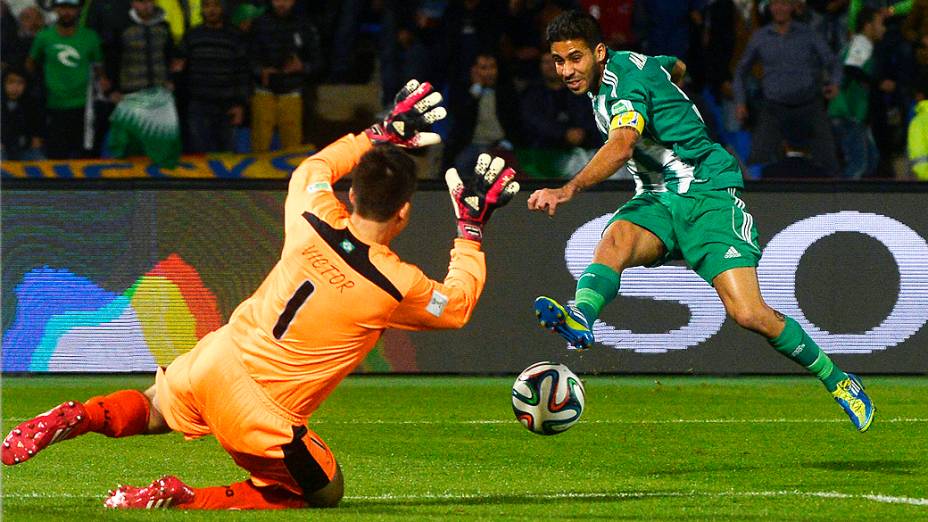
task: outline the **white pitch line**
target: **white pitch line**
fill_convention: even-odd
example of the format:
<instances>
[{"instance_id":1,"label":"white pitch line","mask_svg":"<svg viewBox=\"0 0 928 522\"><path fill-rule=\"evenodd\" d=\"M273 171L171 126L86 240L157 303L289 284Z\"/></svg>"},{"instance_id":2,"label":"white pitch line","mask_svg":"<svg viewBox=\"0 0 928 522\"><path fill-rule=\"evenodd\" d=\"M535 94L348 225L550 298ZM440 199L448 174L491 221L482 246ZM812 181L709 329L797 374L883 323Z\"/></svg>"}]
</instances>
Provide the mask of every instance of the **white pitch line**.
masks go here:
<instances>
[{"instance_id":1,"label":"white pitch line","mask_svg":"<svg viewBox=\"0 0 928 522\"><path fill-rule=\"evenodd\" d=\"M749 419L731 419L717 418L715 419L661 419L623 420L619 419L605 420L583 420L584 424L631 425L697 424L774 424L778 423L795 424L847 423L846 418L818 419L765 418ZM310 420L311 425L355 425L359 424L374 425L480 425L511 424L517 421L509 419L479 419L475 420L358 420L346 421L324 420ZM886 419L877 417L875 423L928 423L928 418L917 418L899 417ZM4 424L22 422L32 418L12 418L4 420Z\"/></svg>"},{"instance_id":2,"label":"white pitch line","mask_svg":"<svg viewBox=\"0 0 928 522\"><path fill-rule=\"evenodd\" d=\"M807 497L831 499L865 500L879 503L924 506L928 507L928 498L918 498L871 493L867 494L856 494L831 491L811 491L791 490L769 491L731 491L709 492L691 491L687 492L667 491L623 491L608 493L587 493L577 492L542 494L529 493L517 496L541 501L550 500L592 499L601 500L613 500L652 498L730 498L761 497L765 498L778 497ZM501 494L424 493L426 494L400 495L393 494L346 496L344 500L349 501L374 502L399 501L453 501L457 500L492 499ZM3 498L20 499L98 499L103 497L96 494L71 494L67 493L49 494L32 492L26 493L3 494Z\"/></svg>"},{"instance_id":3,"label":"white pitch line","mask_svg":"<svg viewBox=\"0 0 928 522\"><path fill-rule=\"evenodd\" d=\"M765 491L750 491L742 492L730 490L719 492L701 492L697 491L681 492L648 492L578 493L524 494L520 497L539 500L576 499L600 499L657 498L667 497L680 498L706 497L713 498L749 497L777 497L784 496L866 500L883 503L903 504L921 506L928 506L928 498L899 497L880 494L854 494L835 492L808 492L797 490ZM345 496L346 500L364 500L371 501L394 500L463 500L487 498L491 498L495 495L461 494L439 494L407 495L355 496Z\"/></svg>"},{"instance_id":4,"label":"white pitch line","mask_svg":"<svg viewBox=\"0 0 928 522\"><path fill-rule=\"evenodd\" d=\"M793 424L840 423L847 423L847 419L842 418L830 419L799 419L777 418L762 418L760 419L663 419L641 420L583 420L584 424L631 425L697 424L760 424L783 423ZM486 419L482 420L366 420L348 421L310 420L311 425L335 424L354 425L358 424L379 425L483 425L506 424L514 423L514 420L504 419ZM875 423L928 423L928 418L893 418L887 419L877 418Z\"/></svg>"}]
</instances>

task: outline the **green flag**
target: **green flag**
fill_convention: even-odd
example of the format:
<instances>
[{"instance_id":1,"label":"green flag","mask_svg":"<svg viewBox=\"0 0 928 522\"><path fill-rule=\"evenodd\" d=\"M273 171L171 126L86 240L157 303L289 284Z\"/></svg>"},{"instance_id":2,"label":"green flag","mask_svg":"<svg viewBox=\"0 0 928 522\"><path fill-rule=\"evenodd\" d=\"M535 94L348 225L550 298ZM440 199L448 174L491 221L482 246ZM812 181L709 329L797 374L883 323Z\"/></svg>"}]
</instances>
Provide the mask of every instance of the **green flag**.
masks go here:
<instances>
[{"instance_id":1,"label":"green flag","mask_svg":"<svg viewBox=\"0 0 928 522\"><path fill-rule=\"evenodd\" d=\"M111 128L109 142L109 148L116 157L124 157L143 154L150 158L157 165L168 168L173 168L177 165L181 150L181 140L178 116L171 92L161 87L155 87L128 94L118 104L111 117Z\"/></svg>"}]
</instances>

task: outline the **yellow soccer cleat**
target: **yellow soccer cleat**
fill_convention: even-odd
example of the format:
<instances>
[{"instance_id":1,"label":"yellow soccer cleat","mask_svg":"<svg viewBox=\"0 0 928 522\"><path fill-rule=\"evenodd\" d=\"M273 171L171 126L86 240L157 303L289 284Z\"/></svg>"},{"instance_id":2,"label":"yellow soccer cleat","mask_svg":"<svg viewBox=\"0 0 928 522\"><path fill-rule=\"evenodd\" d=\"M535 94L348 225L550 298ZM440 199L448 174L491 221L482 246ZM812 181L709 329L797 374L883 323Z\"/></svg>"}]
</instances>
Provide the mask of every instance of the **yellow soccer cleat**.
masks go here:
<instances>
[{"instance_id":1,"label":"yellow soccer cleat","mask_svg":"<svg viewBox=\"0 0 928 522\"><path fill-rule=\"evenodd\" d=\"M859 432L864 432L869 428L873 420L875 409L870 399L864 391L861 380L856 375L848 373L848 378L843 380L838 383L837 388L832 394L837 402L845 411Z\"/></svg>"},{"instance_id":2,"label":"yellow soccer cleat","mask_svg":"<svg viewBox=\"0 0 928 522\"><path fill-rule=\"evenodd\" d=\"M535 314L542 327L560 334L569 344L573 349L585 349L590 347L594 340L593 333L584 316L575 306L564 307L553 299L545 296L539 296L534 303Z\"/></svg>"}]
</instances>

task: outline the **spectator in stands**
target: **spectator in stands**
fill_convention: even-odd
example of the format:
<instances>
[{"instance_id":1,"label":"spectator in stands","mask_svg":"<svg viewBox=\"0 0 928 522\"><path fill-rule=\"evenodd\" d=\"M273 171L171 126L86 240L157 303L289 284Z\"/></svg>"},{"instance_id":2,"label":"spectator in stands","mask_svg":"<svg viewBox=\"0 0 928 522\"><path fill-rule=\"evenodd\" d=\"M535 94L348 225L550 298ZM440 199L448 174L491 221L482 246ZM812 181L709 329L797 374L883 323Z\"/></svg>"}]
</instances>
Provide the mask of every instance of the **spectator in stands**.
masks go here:
<instances>
[{"instance_id":1,"label":"spectator in stands","mask_svg":"<svg viewBox=\"0 0 928 522\"><path fill-rule=\"evenodd\" d=\"M912 44L914 48L917 76L919 82L928 77L928 0L915 0L912 9L906 18L902 29L905 37Z\"/></svg>"},{"instance_id":2,"label":"spectator in stands","mask_svg":"<svg viewBox=\"0 0 928 522\"><path fill-rule=\"evenodd\" d=\"M549 53L544 53L541 57L539 68L541 75L541 79L528 88L521 98L521 107L522 125L528 130L526 146L538 148L597 148L601 143L595 121L589 108L590 101L585 97L573 95L567 88L556 71L553 56Z\"/></svg>"},{"instance_id":3,"label":"spectator in stands","mask_svg":"<svg viewBox=\"0 0 928 522\"><path fill-rule=\"evenodd\" d=\"M132 0L132 6L129 12L130 23L121 30L107 59L108 64L107 69L114 80L114 91L111 97L118 103L124 95L155 87L173 88L170 78L170 67L175 55L175 46L163 11L154 4L153 0Z\"/></svg>"},{"instance_id":4,"label":"spectator in stands","mask_svg":"<svg viewBox=\"0 0 928 522\"><path fill-rule=\"evenodd\" d=\"M251 33L254 20L264 14L267 9L263 6L259 6L249 3L240 3L232 12L230 23L235 26L247 37Z\"/></svg>"},{"instance_id":5,"label":"spectator in stands","mask_svg":"<svg viewBox=\"0 0 928 522\"><path fill-rule=\"evenodd\" d=\"M104 89L109 85L100 65L103 60L99 37L93 30L77 26L81 0L52 0L52 5L57 17L55 25L44 29L37 34L26 62L29 72L34 73L40 64L43 68L46 97L46 128L51 130L46 139L46 155L53 159L66 159L84 157L92 145L92 133L86 133L86 111L88 92L94 74L98 76Z\"/></svg>"},{"instance_id":6,"label":"spectator in stands","mask_svg":"<svg viewBox=\"0 0 928 522\"><path fill-rule=\"evenodd\" d=\"M203 23L201 0L155 0L156 6L160 8L164 13L165 20L170 28L170 31L175 44L179 45L187 31Z\"/></svg>"},{"instance_id":7,"label":"spectator in stands","mask_svg":"<svg viewBox=\"0 0 928 522\"><path fill-rule=\"evenodd\" d=\"M500 74L497 58L493 53L480 52L470 70L470 85L464 89L451 90L448 110L453 119L444 162L459 168L458 172L467 172L463 165L473 164L481 153L500 155L513 150L513 143L520 136L519 105L514 87L505 74Z\"/></svg>"},{"instance_id":8,"label":"spectator in stands","mask_svg":"<svg viewBox=\"0 0 928 522\"><path fill-rule=\"evenodd\" d=\"M829 115L832 119L832 124L844 161L842 176L847 179L856 179L873 176L876 172L879 160L879 152L869 122L869 116L871 91L877 88L883 92L889 93L895 89L895 83L887 78L879 82L875 74L874 46L885 34L884 16L881 12L872 8L866 7L858 13L857 21L860 26L858 32L852 36L847 48L842 53L844 74L841 87L838 94L829 104Z\"/></svg>"},{"instance_id":9,"label":"spectator in stands","mask_svg":"<svg viewBox=\"0 0 928 522\"><path fill-rule=\"evenodd\" d=\"M252 100L252 147L255 152L266 152L270 149L274 128L278 130L282 147L286 148L298 146L303 142L303 90L307 77L314 78L320 73L324 65L318 30L308 19L293 12L294 0L271 0L272 9L254 21L252 37L252 64L256 85L256 91Z\"/></svg>"},{"instance_id":10,"label":"spectator in stands","mask_svg":"<svg viewBox=\"0 0 928 522\"><path fill-rule=\"evenodd\" d=\"M822 96L829 100L837 94L837 83L841 77L841 65L822 38L808 26L791 20L795 0L772 0L770 6L772 22L754 33L737 66L734 79L734 87L738 120L747 122L748 112L746 83L754 62L759 62L764 70L761 80L762 101L754 127L752 149L749 163L760 164L771 163L779 159L785 121L798 121L797 115L801 115L805 124L812 127L810 146L812 157L830 172L837 172L837 161L833 137ZM828 83L822 87L822 76L828 76Z\"/></svg>"},{"instance_id":11,"label":"spectator in stands","mask_svg":"<svg viewBox=\"0 0 928 522\"><path fill-rule=\"evenodd\" d=\"M504 21L501 28L499 58L502 64L509 72L518 91L522 92L537 76L539 58L543 53L540 47L542 41L541 30L538 23L539 7L531 4L526 0L509 0L504 15Z\"/></svg>"},{"instance_id":12,"label":"spectator in stands","mask_svg":"<svg viewBox=\"0 0 928 522\"><path fill-rule=\"evenodd\" d=\"M917 103L915 107L915 116L908 127L908 155L912 172L919 181L928 181L928 78L922 77L916 85L915 96Z\"/></svg>"},{"instance_id":13,"label":"spectator in stands","mask_svg":"<svg viewBox=\"0 0 928 522\"><path fill-rule=\"evenodd\" d=\"M438 74L435 67L437 59L436 52L440 35L439 29L441 13L421 0L384 0L379 54L381 79L381 104L388 108L393 102L393 95L400 90L407 78L418 78L424 81L436 82Z\"/></svg>"},{"instance_id":14,"label":"spectator in stands","mask_svg":"<svg viewBox=\"0 0 928 522\"><path fill-rule=\"evenodd\" d=\"M131 23L121 31L108 60L108 68L117 80L111 99L117 103L110 122L109 145L111 154L121 157L144 153L155 163L167 167L174 167L179 157L181 146L180 132L175 102L172 93L174 86L170 76L172 63L176 52L174 42L163 12L152 0L133 0L130 12Z\"/></svg>"},{"instance_id":15,"label":"spectator in stands","mask_svg":"<svg viewBox=\"0 0 928 522\"><path fill-rule=\"evenodd\" d=\"M450 90L466 90L472 83L472 67L481 51L497 55L505 12L503 4L489 0L450 0L445 13L441 30L445 36L441 52L442 58L441 63L446 69L442 75Z\"/></svg>"},{"instance_id":16,"label":"spectator in stands","mask_svg":"<svg viewBox=\"0 0 928 522\"><path fill-rule=\"evenodd\" d=\"M6 65L12 65L20 68L24 67L33 42L36 36L45 26L44 16L37 6L29 5L21 10L18 17L18 22L4 27L2 54L2 62ZM11 30L10 34L5 32Z\"/></svg>"},{"instance_id":17,"label":"spectator in stands","mask_svg":"<svg viewBox=\"0 0 928 522\"><path fill-rule=\"evenodd\" d=\"M15 66L9 66L3 71L2 86L2 107L0 139L2 146L0 150L0 160L36 160L45 159L42 150L42 123L44 116L41 111L41 107L35 98L27 95L28 77L24 70Z\"/></svg>"},{"instance_id":18,"label":"spectator in stands","mask_svg":"<svg viewBox=\"0 0 928 522\"><path fill-rule=\"evenodd\" d=\"M762 179L803 179L825 177L831 175L825 169L810 156L809 147L812 135L810 126L806 125L802 119L796 119L784 127L784 140L782 145L784 150L784 157L776 162L766 165L762 170Z\"/></svg>"},{"instance_id":19,"label":"spectator in stands","mask_svg":"<svg viewBox=\"0 0 928 522\"><path fill-rule=\"evenodd\" d=\"M203 24L189 30L185 35L179 52L190 99L185 120L188 127L188 146L190 151L195 153L228 151L234 150L234 128L242 124L250 87L250 70L244 42L240 32L226 23L222 0L202 0Z\"/></svg>"}]
</instances>

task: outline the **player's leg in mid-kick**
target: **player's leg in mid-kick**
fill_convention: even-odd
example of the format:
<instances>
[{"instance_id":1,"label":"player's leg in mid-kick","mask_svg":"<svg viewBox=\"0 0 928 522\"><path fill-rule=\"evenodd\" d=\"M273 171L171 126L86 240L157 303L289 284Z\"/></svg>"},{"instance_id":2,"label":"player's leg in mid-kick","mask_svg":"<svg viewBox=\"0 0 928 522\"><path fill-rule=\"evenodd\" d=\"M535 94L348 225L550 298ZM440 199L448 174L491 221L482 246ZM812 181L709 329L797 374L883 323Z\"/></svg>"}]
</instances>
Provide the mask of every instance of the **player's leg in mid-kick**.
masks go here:
<instances>
[{"instance_id":1,"label":"player's leg in mid-kick","mask_svg":"<svg viewBox=\"0 0 928 522\"><path fill-rule=\"evenodd\" d=\"M664 242L649 230L632 222L620 219L614 221L608 226L594 252L593 260L578 280L575 296L575 304L564 306L548 296L539 296L535 302L535 312L541 325L560 334L575 348L588 348L593 342L592 325L604 307L618 295L621 271L631 267L651 265L663 258L666 251Z\"/></svg>"},{"instance_id":2,"label":"player's leg in mid-kick","mask_svg":"<svg viewBox=\"0 0 928 522\"><path fill-rule=\"evenodd\" d=\"M873 419L874 408L859 379L854 374L846 374L828 357L795 320L776 311L766 304L762 297L755 267L735 267L718 274L712 281L725 307L727 314L741 326L764 336L777 351L804 367L818 377L846 412L857 429L862 432L868 429Z\"/></svg>"}]
</instances>

